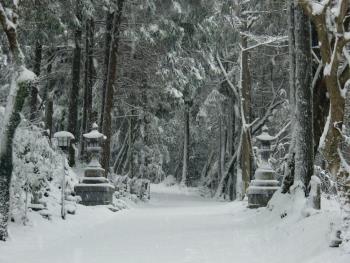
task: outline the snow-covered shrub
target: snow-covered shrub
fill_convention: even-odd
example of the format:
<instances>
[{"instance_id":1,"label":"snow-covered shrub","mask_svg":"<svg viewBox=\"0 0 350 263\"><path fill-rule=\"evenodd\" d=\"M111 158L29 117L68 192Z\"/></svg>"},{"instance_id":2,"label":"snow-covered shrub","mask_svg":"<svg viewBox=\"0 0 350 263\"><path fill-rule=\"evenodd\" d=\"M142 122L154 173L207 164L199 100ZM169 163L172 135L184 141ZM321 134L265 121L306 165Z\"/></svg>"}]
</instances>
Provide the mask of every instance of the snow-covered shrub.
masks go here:
<instances>
[{"instance_id":1,"label":"snow-covered shrub","mask_svg":"<svg viewBox=\"0 0 350 263\"><path fill-rule=\"evenodd\" d=\"M13 162L14 166L11 184L11 209L12 219L16 221L24 218L26 204L33 203L49 209L60 204L61 191L60 190L62 183L62 168L63 156L56 151L50 143L48 138L43 135L43 130L23 119L17 130L14 140L14 151ZM66 178L67 190L66 194L69 195L73 187L77 180L75 175L70 169ZM2 120L4 111L2 107L0 109L0 124Z\"/></svg>"},{"instance_id":2,"label":"snow-covered shrub","mask_svg":"<svg viewBox=\"0 0 350 263\"><path fill-rule=\"evenodd\" d=\"M129 191L129 183L128 183L130 179L127 175L123 176L118 175L114 175L113 178L113 183L115 187L115 194L117 198L123 197L126 196Z\"/></svg>"},{"instance_id":3,"label":"snow-covered shrub","mask_svg":"<svg viewBox=\"0 0 350 263\"><path fill-rule=\"evenodd\" d=\"M130 192L131 194L135 194L139 199L144 200L149 199L150 197L150 180L146 179L142 179L134 178L130 180L129 181L129 186Z\"/></svg>"},{"instance_id":4,"label":"snow-covered shrub","mask_svg":"<svg viewBox=\"0 0 350 263\"><path fill-rule=\"evenodd\" d=\"M164 130L161 125L163 125L158 118L150 114L146 114L142 112L139 122L140 122L140 137L135 141L134 146L134 169L135 167L134 175L139 178L145 178L149 179L152 183L158 183L162 181L165 176L164 167L170 160L168 149L166 145L166 140Z\"/></svg>"},{"instance_id":5,"label":"snow-covered shrub","mask_svg":"<svg viewBox=\"0 0 350 263\"><path fill-rule=\"evenodd\" d=\"M116 190L115 197L118 198L126 197L134 201L137 199L145 200L150 198L150 180L146 179L134 178L130 178L126 175L127 176L123 176L115 175L113 181Z\"/></svg>"},{"instance_id":6,"label":"snow-covered shrub","mask_svg":"<svg viewBox=\"0 0 350 263\"><path fill-rule=\"evenodd\" d=\"M163 183L167 186L172 186L176 184L176 179L173 175L169 175L164 179Z\"/></svg>"}]
</instances>

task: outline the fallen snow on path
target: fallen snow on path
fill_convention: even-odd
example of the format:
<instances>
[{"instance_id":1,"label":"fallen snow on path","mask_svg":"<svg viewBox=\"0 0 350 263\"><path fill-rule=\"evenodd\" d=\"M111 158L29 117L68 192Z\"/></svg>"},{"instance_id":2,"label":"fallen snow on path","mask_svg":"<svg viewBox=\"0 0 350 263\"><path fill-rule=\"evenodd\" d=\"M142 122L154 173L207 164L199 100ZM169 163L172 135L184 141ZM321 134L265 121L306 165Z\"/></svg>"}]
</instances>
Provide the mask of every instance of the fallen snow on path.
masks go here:
<instances>
[{"instance_id":1,"label":"fallen snow on path","mask_svg":"<svg viewBox=\"0 0 350 263\"><path fill-rule=\"evenodd\" d=\"M38 217L34 217L34 225L25 227L11 224L11 241L0 244L0 263L107 263L111 262L130 263L243 263L282 263L341 263L350 262L350 255L344 255L341 249L332 249L328 247L328 238L331 222L337 222L338 212L326 206L324 211L306 218L288 217L281 217L264 209L248 210L245 202L235 202L231 203L217 202L199 197L193 189L183 189L176 187L166 188L160 185L152 185L151 202L139 204L129 210L113 213L103 207L78 207L77 215L68 217L66 221L55 218L51 221L46 221Z\"/></svg>"}]
</instances>

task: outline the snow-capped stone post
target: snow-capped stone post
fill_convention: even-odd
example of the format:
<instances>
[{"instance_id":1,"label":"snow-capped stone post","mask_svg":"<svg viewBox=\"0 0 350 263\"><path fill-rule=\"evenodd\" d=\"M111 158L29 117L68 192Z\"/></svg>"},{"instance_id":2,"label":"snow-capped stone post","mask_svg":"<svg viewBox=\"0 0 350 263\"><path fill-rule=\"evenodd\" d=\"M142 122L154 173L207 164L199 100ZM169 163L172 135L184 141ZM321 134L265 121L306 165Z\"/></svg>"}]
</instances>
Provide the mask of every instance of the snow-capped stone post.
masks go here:
<instances>
[{"instance_id":1,"label":"snow-capped stone post","mask_svg":"<svg viewBox=\"0 0 350 263\"><path fill-rule=\"evenodd\" d=\"M110 204L112 201L113 194L115 190L114 186L110 183L108 179L104 177L105 171L101 166L99 162L99 157L101 149L101 144L106 138L106 136L98 131L98 125L94 122L92 129L89 133L83 134L83 136L86 141L86 151L90 153L91 157L91 161L85 169L84 176L79 184L74 187L75 193L80 196L82 200L81 203L84 205L103 205Z\"/></svg>"},{"instance_id":2,"label":"snow-capped stone post","mask_svg":"<svg viewBox=\"0 0 350 263\"><path fill-rule=\"evenodd\" d=\"M61 131L54 134L54 137L57 141L57 145L62 151L64 156L63 157L63 173L61 192L62 190L61 199L61 215L62 219L66 219L65 199L65 195L66 195L65 191L66 187L66 170L67 172L66 165L66 156L68 153L69 149L71 145L71 141L75 139L74 135L72 133L65 131Z\"/></svg>"},{"instance_id":3,"label":"snow-capped stone post","mask_svg":"<svg viewBox=\"0 0 350 263\"><path fill-rule=\"evenodd\" d=\"M314 209L320 210L321 208L321 183L320 179L316 176L312 176L310 182L310 191L308 199L309 205Z\"/></svg>"},{"instance_id":4,"label":"snow-capped stone post","mask_svg":"<svg viewBox=\"0 0 350 263\"><path fill-rule=\"evenodd\" d=\"M262 133L255 138L260 142L261 148L257 151L259 151L261 158L261 163L258 168L255 172L254 177L249 186L247 191L248 199L248 207L253 208L264 207L268 203L275 191L279 189L278 182L275 178L275 171L271 167L269 163L269 159L271 151L271 144L276 138L268 134L268 130L265 125L262 129Z\"/></svg>"}]
</instances>

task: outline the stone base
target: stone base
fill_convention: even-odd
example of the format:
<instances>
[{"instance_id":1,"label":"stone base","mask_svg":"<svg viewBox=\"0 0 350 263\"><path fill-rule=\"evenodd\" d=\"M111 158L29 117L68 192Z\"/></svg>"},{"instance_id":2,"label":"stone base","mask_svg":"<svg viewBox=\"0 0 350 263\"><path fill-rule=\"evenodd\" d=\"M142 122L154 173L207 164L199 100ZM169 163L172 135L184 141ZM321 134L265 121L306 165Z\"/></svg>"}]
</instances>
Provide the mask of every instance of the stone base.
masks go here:
<instances>
[{"instance_id":1,"label":"stone base","mask_svg":"<svg viewBox=\"0 0 350 263\"><path fill-rule=\"evenodd\" d=\"M76 195L80 196L82 200L81 204L88 206L103 205L107 205L112 203L113 194L115 190L114 186L110 184L106 183L94 184L89 184L83 183L75 186L74 189Z\"/></svg>"},{"instance_id":2,"label":"stone base","mask_svg":"<svg viewBox=\"0 0 350 263\"><path fill-rule=\"evenodd\" d=\"M255 172L255 180L252 180L247 190L248 202L248 208L253 208L266 207L268 203L275 191L279 189L278 185L279 183L275 178L275 173L273 169L269 165L265 164L264 166L258 168Z\"/></svg>"},{"instance_id":3,"label":"stone base","mask_svg":"<svg viewBox=\"0 0 350 263\"><path fill-rule=\"evenodd\" d=\"M104 183L102 184L109 183L108 179L104 177L83 177L81 181L82 184L99 184Z\"/></svg>"},{"instance_id":4,"label":"stone base","mask_svg":"<svg viewBox=\"0 0 350 263\"><path fill-rule=\"evenodd\" d=\"M253 208L266 207L268 203L275 191L279 189L279 187L275 186L267 186L263 187L259 186L250 186L248 189L247 193L248 197L248 208Z\"/></svg>"}]
</instances>

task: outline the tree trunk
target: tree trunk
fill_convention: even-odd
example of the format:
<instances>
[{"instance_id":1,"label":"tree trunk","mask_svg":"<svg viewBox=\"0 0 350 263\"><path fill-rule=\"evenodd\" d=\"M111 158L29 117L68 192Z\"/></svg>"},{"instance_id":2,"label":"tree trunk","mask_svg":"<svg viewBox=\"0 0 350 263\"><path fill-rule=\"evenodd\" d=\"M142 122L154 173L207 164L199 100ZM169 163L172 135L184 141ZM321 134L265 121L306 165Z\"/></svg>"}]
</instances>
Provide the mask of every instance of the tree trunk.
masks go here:
<instances>
[{"instance_id":1,"label":"tree trunk","mask_svg":"<svg viewBox=\"0 0 350 263\"><path fill-rule=\"evenodd\" d=\"M246 191L249 186L251 175L251 170L252 166L251 162L252 158L252 153L251 148L252 150L251 139L250 135L249 130L248 130L242 127L243 131L242 132L242 136L241 159L240 164L242 172L243 194L242 199Z\"/></svg>"},{"instance_id":2,"label":"tree trunk","mask_svg":"<svg viewBox=\"0 0 350 263\"><path fill-rule=\"evenodd\" d=\"M252 149L251 142L250 129L242 126L243 131L242 138L242 143L240 159L240 165L239 169L241 170L243 187L242 189L243 193L243 197L249 185L250 180L252 171ZM246 51L241 51L241 83L243 102L243 114L245 119L245 123L250 123L251 117L251 80L249 66L249 53ZM241 44L243 49L247 47L247 36L241 36Z\"/></svg>"},{"instance_id":3,"label":"tree trunk","mask_svg":"<svg viewBox=\"0 0 350 263\"><path fill-rule=\"evenodd\" d=\"M45 99L45 128L48 132L49 139L51 140L53 128L53 99L52 86L51 75L50 77L52 70L52 62L50 59L48 62L47 70L47 74L48 78L45 90L45 94L43 96Z\"/></svg>"},{"instance_id":4,"label":"tree trunk","mask_svg":"<svg viewBox=\"0 0 350 263\"><path fill-rule=\"evenodd\" d=\"M103 132L107 138L104 143L102 154L102 166L106 171L106 177L109 171L110 153L110 146L112 133L111 129L112 109L113 105L114 85L116 78L117 63L118 53L118 49L120 37L123 8L125 0L118 0L118 10L115 11L113 22L113 30L109 58L108 75L106 89L105 97L105 101L103 117Z\"/></svg>"},{"instance_id":5,"label":"tree trunk","mask_svg":"<svg viewBox=\"0 0 350 263\"><path fill-rule=\"evenodd\" d=\"M205 179L211 166L214 155L214 151L211 151L207 160L201 172L201 182L204 182Z\"/></svg>"},{"instance_id":6,"label":"tree trunk","mask_svg":"<svg viewBox=\"0 0 350 263\"><path fill-rule=\"evenodd\" d=\"M234 101L232 92L230 92L229 95L229 102L227 115L228 115L227 134L227 144L226 148L229 155L230 156L232 156L234 151L234 134L235 118L234 105Z\"/></svg>"},{"instance_id":7,"label":"tree trunk","mask_svg":"<svg viewBox=\"0 0 350 263\"><path fill-rule=\"evenodd\" d=\"M241 73L242 75L241 82L243 102L243 107L246 123L250 123L251 119L251 76L249 66L249 52L247 51L242 51L241 54ZM241 36L241 44L242 48L247 48L247 37L245 36Z\"/></svg>"},{"instance_id":8,"label":"tree trunk","mask_svg":"<svg viewBox=\"0 0 350 263\"><path fill-rule=\"evenodd\" d=\"M6 35L11 53L11 59L12 73L10 90L7 101L4 119L2 125L0 136L0 240L4 241L8 238L7 226L9 217L10 201L10 188L13 166L12 158L13 154L13 139L17 128L20 122L21 118L20 114L26 97L28 92L28 88L33 84L32 82L36 74L27 70L24 65L24 58L19 45L17 37L16 25L16 21L12 21L8 18L2 3L0 3L0 23Z\"/></svg>"},{"instance_id":9,"label":"tree trunk","mask_svg":"<svg viewBox=\"0 0 350 263\"><path fill-rule=\"evenodd\" d=\"M333 36L329 36L329 32L327 18L327 10L328 6L325 6L325 11L318 14L313 14L308 1L304 0L298 0L299 4L313 21L317 33L322 61L322 63L325 68L323 73L330 101L330 109L328 118L319 148L327 161L328 167L327 167L331 174L336 178L340 170L341 164L341 158L339 154L339 147L342 141L342 137L337 128L341 128L343 122L345 101L342 95L342 88L338 80L338 72L343 54L343 49L347 42L344 36L344 21L348 11L348 1L339 1L339 11L336 15L334 27L336 31Z\"/></svg>"},{"instance_id":10,"label":"tree trunk","mask_svg":"<svg viewBox=\"0 0 350 263\"><path fill-rule=\"evenodd\" d=\"M313 134L312 89L312 66L311 43L311 34L309 18L305 14L301 7L297 6L294 11L295 29L295 94L295 103L296 107L295 118L295 136L296 140L295 157L295 171L294 184L301 182L307 196L309 183L313 174L313 162L314 158L313 145Z\"/></svg>"},{"instance_id":11,"label":"tree trunk","mask_svg":"<svg viewBox=\"0 0 350 263\"><path fill-rule=\"evenodd\" d=\"M296 65L295 58L295 21L294 23L295 17L295 7L294 0L289 0L288 7L288 37L289 43L288 41L289 47L289 102L292 109L294 109L295 105L295 70Z\"/></svg>"},{"instance_id":12,"label":"tree trunk","mask_svg":"<svg viewBox=\"0 0 350 263\"><path fill-rule=\"evenodd\" d=\"M74 38L75 46L73 51L72 74L72 84L69 95L68 123L67 130L73 134L77 140L79 135L78 126L78 109L79 107L78 102L80 86L80 75L81 53L81 49L82 27L82 4L81 0L76 0L75 13L77 19L80 24L75 27ZM69 150L69 165L74 167L75 163L75 148L72 144Z\"/></svg>"},{"instance_id":13,"label":"tree trunk","mask_svg":"<svg viewBox=\"0 0 350 263\"><path fill-rule=\"evenodd\" d=\"M81 144L80 151L80 156L83 157L85 150L85 143L82 135L90 130L92 123L92 98L93 76L93 58L94 36L94 20L90 17L86 22L85 50L85 65L84 88L84 98L83 111L83 115L80 140Z\"/></svg>"},{"instance_id":14,"label":"tree trunk","mask_svg":"<svg viewBox=\"0 0 350 263\"><path fill-rule=\"evenodd\" d=\"M114 173L117 173L118 168L120 165L121 160L124 153L128 147L128 142L127 144L128 138L128 136L125 136L122 146L119 151L117 155L114 163L113 168Z\"/></svg>"},{"instance_id":15,"label":"tree trunk","mask_svg":"<svg viewBox=\"0 0 350 263\"><path fill-rule=\"evenodd\" d=\"M7 224L9 217L10 193L10 186L12 174L13 166L12 160L13 150L13 140L17 127L21 120L20 113L22 109L25 99L27 95L28 87L26 84L16 83L17 79L14 79L12 85L18 85L18 89L16 93L12 94L14 102L13 106L10 110L9 115L8 122L4 124L2 131L0 143L1 143L0 148L0 240L6 240L7 236ZM19 74L16 72L12 74Z\"/></svg>"},{"instance_id":16,"label":"tree trunk","mask_svg":"<svg viewBox=\"0 0 350 263\"><path fill-rule=\"evenodd\" d=\"M313 110L314 118L313 116L314 122L313 120L314 130L314 153L316 154L318 150L320 141L326 122L329 111L329 105L330 107L329 99L327 96L327 89L325 81L322 75L317 81L315 86L313 90Z\"/></svg>"},{"instance_id":17,"label":"tree trunk","mask_svg":"<svg viewBox=\"0 0 350 263\"><path fill-rule=\"evenodd\" d=\"M107 12L106 19L105 43L104 60L104 70L103 83L101 93L101 100L100 121L100 127L103 127L105 101L105 97L106 91L108 76L108 71L110 55L112 37L113 21L114 15L115 17L115 12Z\"/></svg>"},{"instance_id":18,"label":"tree trunk","mask_svg":"<svg viewBox=\"0 0 350 263\"><path fill-rule=\"evenodd\" d=\"M38 98L37 100L38 94L38 89L37 85L33 85L31 88L30 103L30 120L33 121L38 117L37 110L38 112ZM40 74L41 63L42 57L42 45L41 43L38 39L35 44L35 54L33 71L38 77Z\"/></svg>"},{"instance_id":19,"label":"tree trunk","mask_svg":"<svg viewBox=\"0 0 350 263\"><path fill-rule=\"evenodd\" d=\"M222 162L223 160L223 145L222 122L222 118L223 117L219 116L219 152L218 169L218 173L219 181L223 176L223 171L224 171Z\"/></svg>"},{"instance_id":20,"label":"tree trunk","mask_svg":"<svg viewBox=\"0 0 350 263\"><path fill-rule=\"evenodd\" d=\"M295 7L294 0L289 0L288 7L288 27L289 33L288 31L289 43L289 98L290 106L292 113L292 122L296 121L295 120L294 116L295 102L295 63L295 26L294 18ZM290 189L294 182L295 158L295 142L294 129L294 125L292 125L292 138L291 142L289 146L288 158L283 177L282 188L282 193L287 193Z\"/></svg>"},{"instance_id":21,"label":"tree trunk","mask_svg":"<svg viewBox=\"0 0 350 263\"><path fill-rule=\"evenodd\" d=\"M189 152L189 138L190 134L189 125L190 114L189 109L189 103L185 102L184 117L184 139L183 156L182 175L181 181L181 185L185 186L188 182L188 172Z\"/></svg>"},{"instance_id":22,"label":"tree trunk","mask_svg":"<svg viewBox=\"0 0 350 263\"><path fill-rule=\"evenodd\" d=\"M129 117L128 125L129 125L128 139L129 143L128 154L128 174L130 178L133 178L134 176L133 158L133 123L131 117ZM132 113L131 114L132 116Z\"/></svg>"},{"instance_id":23,"label":"tree trunk","mask_svg":"<svg viewBox=\"0 0 350 263\"><path fill-rule=\"evenodd\" d=\"M302 7L295 5L293 1L290 1L289 14L289 43L290 47L289 51L290 69L290 98L293 117L293 122L292 141L290 145L288 162L286 166L285 176L282 189L283 194L288 192L292 184L301 186L306 195L308 195L308 187L313 171L314 152L313 115L312 59L311 50L311 33L310 20L304 13Z\"/></svg>"}]
</instances>

